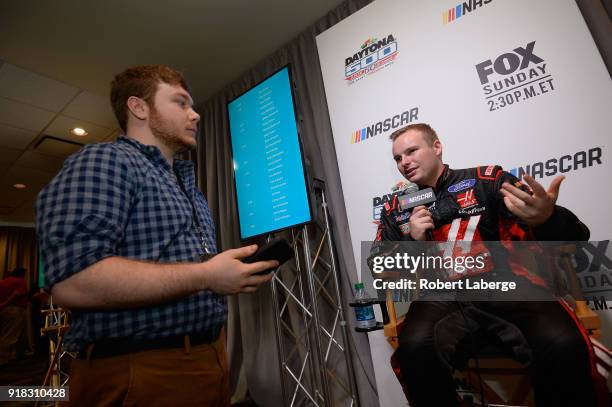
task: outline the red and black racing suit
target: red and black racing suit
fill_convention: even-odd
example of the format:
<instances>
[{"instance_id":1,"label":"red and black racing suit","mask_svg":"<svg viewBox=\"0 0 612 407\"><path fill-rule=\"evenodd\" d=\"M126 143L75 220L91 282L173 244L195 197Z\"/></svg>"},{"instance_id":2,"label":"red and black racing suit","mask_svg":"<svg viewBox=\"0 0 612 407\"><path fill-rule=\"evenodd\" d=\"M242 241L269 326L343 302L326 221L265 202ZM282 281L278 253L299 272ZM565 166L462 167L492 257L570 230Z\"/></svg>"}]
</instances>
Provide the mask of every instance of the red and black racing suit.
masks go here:
<instances>
[{"instance_id":1,"label":"red and black racing suit","mask_svg":"<svg viewBox=\"0 0 612 407\"><path fill-rule=\"evenodd\" d=\"M528 362L532 373L536 405L541 406L597 406L608 402L604 379L597 372L591 343L581 325L562 303L556 301L534 302L483 301L460 305L455 302L429 301L415 301L411 305L406 318L406 328L401 330L398 350L394 356L399 362L403 384L412 407L427 406L453 406L458 404L450 369L441 356L440 347L451 342L453 350L463 349L460 344L488 335L488 326L496 326L497 339L524 362ZM497 241L502 240L581 241L589 239L589 229L569 210L556 205L553 215L545 224L535 228L527 227L505 208L500 190L504 181L528 191L527 187L516 178L497 165L457 170L452 170L446 166L435 187L436 201L428 206L434 220L433 238L437 241ZM376 241L411 241L408 228L409 212L400 210L397 196L382 209ZM536 277L525 275L511 267L512 271L536 284L545 284ZM466 314L474 325L469 328ZM500 324L507 325L502 330Z\"/></svg>"}]
</instances>

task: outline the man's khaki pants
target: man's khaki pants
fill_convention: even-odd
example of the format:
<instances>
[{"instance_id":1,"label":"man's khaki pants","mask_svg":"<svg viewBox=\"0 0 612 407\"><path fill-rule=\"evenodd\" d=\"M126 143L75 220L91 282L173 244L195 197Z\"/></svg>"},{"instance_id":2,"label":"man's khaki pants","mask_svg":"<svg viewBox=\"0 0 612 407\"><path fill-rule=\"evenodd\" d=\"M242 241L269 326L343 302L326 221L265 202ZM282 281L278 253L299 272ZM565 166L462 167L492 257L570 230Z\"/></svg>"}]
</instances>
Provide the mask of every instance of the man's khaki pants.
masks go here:
<instances>
[{"instance_id":1,"label":"man's khaki pants","mask_svg":"<svg viewBox=\"0 0 612 407\"><path fill-rule=\"evenodd\" d=\"M73 360L70 372L70 401L67 405L77 407L92 406L230 406L228 370L224 342L225 335L221 334L215 343L175 349L163 349L146 351L99 359L81 359Z\"/></svg>"}]
</instances>

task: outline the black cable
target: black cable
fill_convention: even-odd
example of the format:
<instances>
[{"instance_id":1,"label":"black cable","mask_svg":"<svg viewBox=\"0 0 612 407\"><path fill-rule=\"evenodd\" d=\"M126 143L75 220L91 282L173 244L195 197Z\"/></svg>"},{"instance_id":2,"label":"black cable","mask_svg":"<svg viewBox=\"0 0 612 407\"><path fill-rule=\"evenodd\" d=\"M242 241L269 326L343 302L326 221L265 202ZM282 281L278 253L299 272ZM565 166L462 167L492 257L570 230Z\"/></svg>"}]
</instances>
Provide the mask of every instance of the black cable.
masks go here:
<instances>
[{"instance_id":1,"label":"black cable","mask_svg":"<svg viewBox=\"0 0 612 407\"><path fill-rule=\"evenodd\" d=\"M460 301L456 301L457 304L464 321L465 326L469 333L472 343L473 348L475 353L474 356L476 367L476 371L478 378L480 387L481 403L482 406L486 407L488 405L485 403L484 394L483 381L480 372L479 360L478 356L477 345L474 334L471 329L468 322L467 318L464 312L463 306Z\"/></svg>"}]
</instances>

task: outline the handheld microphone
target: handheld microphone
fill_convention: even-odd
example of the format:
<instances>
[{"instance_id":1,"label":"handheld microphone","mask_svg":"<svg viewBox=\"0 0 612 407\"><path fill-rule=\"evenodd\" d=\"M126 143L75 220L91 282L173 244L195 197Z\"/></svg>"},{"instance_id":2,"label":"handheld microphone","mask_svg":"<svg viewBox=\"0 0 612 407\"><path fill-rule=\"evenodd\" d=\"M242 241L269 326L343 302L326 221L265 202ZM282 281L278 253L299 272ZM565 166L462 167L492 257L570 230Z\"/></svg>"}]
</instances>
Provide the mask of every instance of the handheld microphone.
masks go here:
<instances>
[{"instance_id":1,"label":"handheld microphone","mask_svg":"<svg viewBox=\"0 0 612 407\"><path fill-rule=\"evenodd\" d=\"M399 206L402 211L408 209L427 204L436 201L436 197L434 192L431 187L425 189L419 190L417 185L412 183L418 190L403 195L399 197ZM433 241L433 234L430 228L426 232L427 236L427 240Z\"/></svg>"},{"instance_id":2,"label":"handheld microphone","mask_svg":"<svg viewBox=\"0 0 612 407\"><path fill-rule=\"evenodd\" d=\"M418 185L409 181L399 181L392 189L393 194L400 196L406 194L415 192L419 189Z\"/></svg>"},{"instance_id":3,"label":"handheld microphone","mask_svg":"<svg viewBox=\"0 0 612 407\"><path fill-rule=\"evenodd\" d=\"M399 196L399 205L401 210L411 209L417 206L424 205L433 202L435 202L436 198L435 194L432 188L430 187L425 189L419 190L412 192Z\"/></svg>"}]
</instances>

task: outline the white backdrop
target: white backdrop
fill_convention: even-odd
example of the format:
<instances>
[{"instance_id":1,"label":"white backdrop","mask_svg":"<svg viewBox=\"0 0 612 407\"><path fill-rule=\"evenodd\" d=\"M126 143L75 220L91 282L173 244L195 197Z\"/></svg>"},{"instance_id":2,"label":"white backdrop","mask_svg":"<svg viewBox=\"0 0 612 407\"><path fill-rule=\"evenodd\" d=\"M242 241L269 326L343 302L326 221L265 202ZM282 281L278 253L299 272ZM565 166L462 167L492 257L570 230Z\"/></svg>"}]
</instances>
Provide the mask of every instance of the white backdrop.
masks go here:
<instances>
[{"instance_id":1,"label":"white backdrop","mask_svg":"<svg viewBox=\"0 0 612 407\"><path fill-rule=\"evenodd\" d=\"M376 227L373 214L392 186L402 179L393 162L388 134L409 122L427 122L437 130L444 147L444 161L454 169L499 163L507 170L525 168L547 187L555 175L563 173L568 177L561 186L559 204L570 208L591 229L591 240L610 239L612 227L609 150L607 146L612 126L612 86L609 76L576 4L571 0L467 1L459 4L455 1L378 0L316 37L318 48L356 264L360 265L360 241L373 240ZM379 331L369 334L381 406L405 405L405 399L389 365L390 348ZM355 135L370 127L370 136L355 143ZM612 331L605 326L604 339L611 346ZM603 311L603 323L609 326L612 317Z\"/></svg>"}]
</instances>

